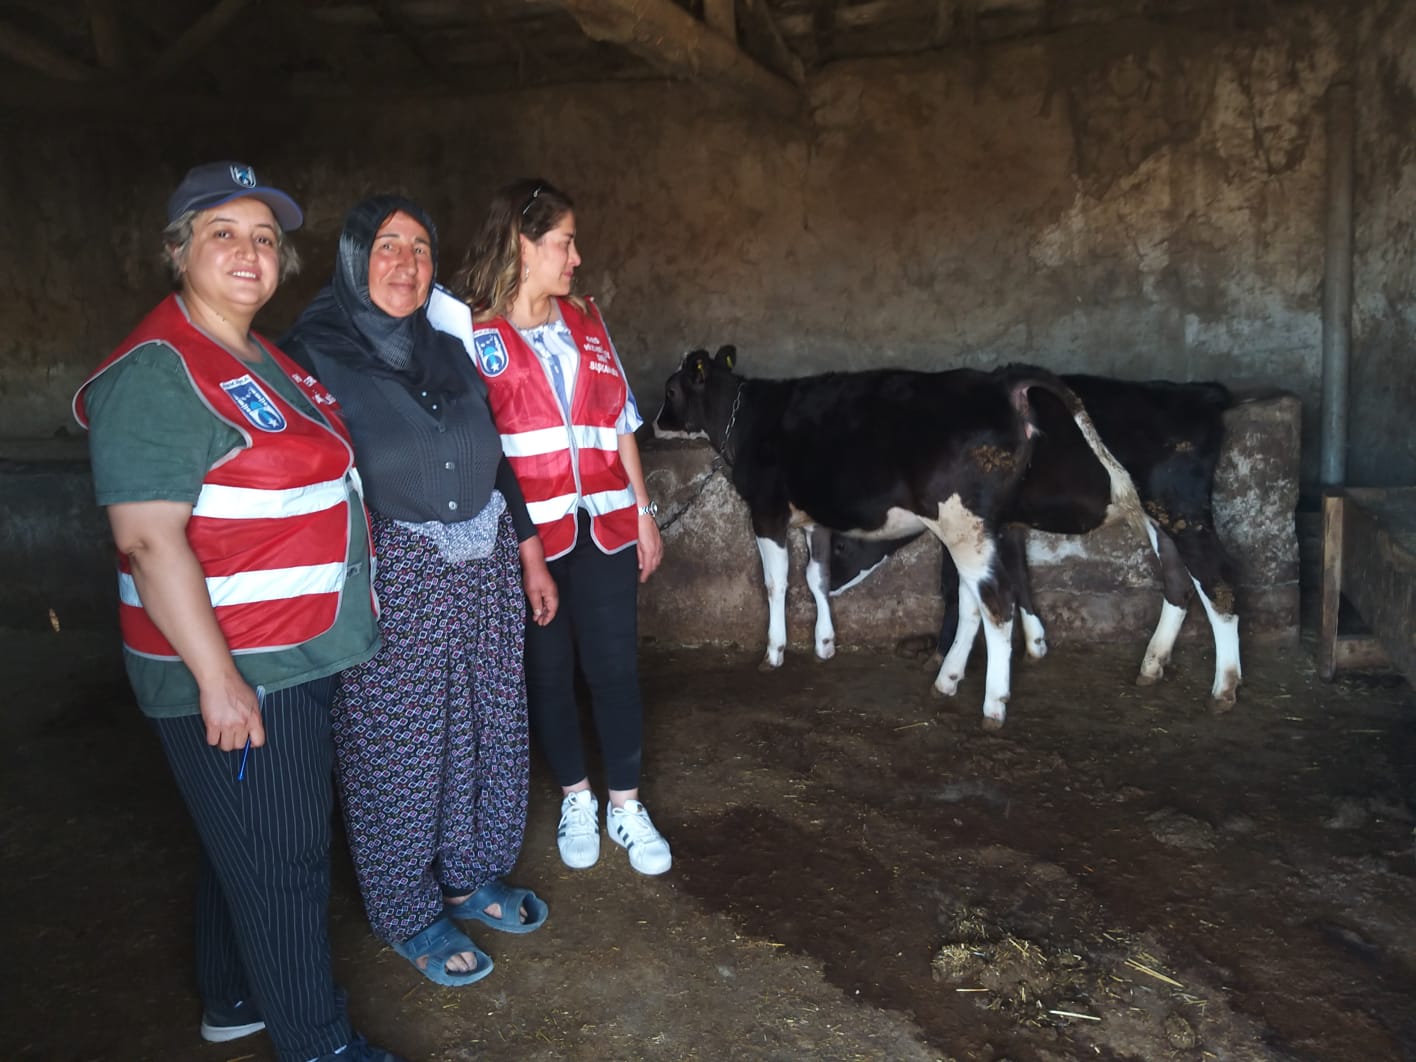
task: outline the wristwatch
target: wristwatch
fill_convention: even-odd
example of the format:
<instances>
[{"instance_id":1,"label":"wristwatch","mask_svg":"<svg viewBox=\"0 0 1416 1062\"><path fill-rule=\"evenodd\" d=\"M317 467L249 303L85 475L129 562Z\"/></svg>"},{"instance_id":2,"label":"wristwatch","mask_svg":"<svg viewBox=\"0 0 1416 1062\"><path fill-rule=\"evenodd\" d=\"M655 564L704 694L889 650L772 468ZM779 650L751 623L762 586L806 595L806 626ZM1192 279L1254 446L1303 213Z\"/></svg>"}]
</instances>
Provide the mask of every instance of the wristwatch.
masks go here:
<instances>
[{"instance_id":1,"label":"wristwatch","mask_svg":"<svg viewBox=\"0 0 1416 1062\"><path fill-rule=\"evenodd\" d=\"M647 505L638 507L639 514L653 517L657 515L658 509L657 502L652 501Z\"/></svg>"}]
</instances>

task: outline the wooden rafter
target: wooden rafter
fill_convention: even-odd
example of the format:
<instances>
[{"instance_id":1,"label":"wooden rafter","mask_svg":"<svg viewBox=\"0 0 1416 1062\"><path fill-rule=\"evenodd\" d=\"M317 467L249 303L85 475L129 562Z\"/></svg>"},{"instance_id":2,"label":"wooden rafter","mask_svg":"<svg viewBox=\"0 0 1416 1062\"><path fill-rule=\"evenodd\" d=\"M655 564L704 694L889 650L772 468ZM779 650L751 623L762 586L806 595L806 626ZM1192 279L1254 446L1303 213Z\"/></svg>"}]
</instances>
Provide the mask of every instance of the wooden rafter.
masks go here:
<instances>
[{"instance_id":1,"label":"wooden rafter","mask_svg":"<svg viewBox=\"0 0 1416 1062\"><path fill-rule=\"evenodd\" d=\"M83 81L91 79L97 72L94 68L54 48L16 28L0 23L0 54L7 55L16 62L54 78L72 81Z\"/></svg>"},{"instance_id":2,"label":"wooden rafter","mask_svg":"<svg viewBox=\"0 0 1416 1062\"><path fill-rule=\"evenodd\" d=\"M764 50L768 61L772 67L798 85L803 84L805 79L804 67L801 58L784 42L765 0L740 0L744 13L743 28Z\"/></svg>"},{"instance_id":3,"label":"wooden rafter","mask_svg":"<svg viewBox=\"0 0 1416 1062\"><path fill-rule=\"evenodd\" d=\"M373 6L381 21L404 41L418 62L430 72L436 74L442 73L442 65L438 57L425 46L416 28L399 8L394 0L374 0Z\"/></svg>"},{"instance_id":4,"label":"wooden rafter","mask_svg":"<svg viewBox=\"0 0 1416 1062\"><path fill-rule=\"evenodd\" d=\"M126 67L126 50L115 0L85 0L95 54L99 64L106 72L122 72Z\"/></svg>"},{"instance_id":5,"label":"wooden rafter","mask_svg":"<svg viewBox=\"0 0 1416 1062\"><path fill-rule=\"evenodd\" d=\"M199 18L157 59L152 68L152 76L159 79L177 72L211 43L249 4L249 0L221 0Z\"/></svg>"},{"instance_id":6,"label":"wooden rafter","mask_svg":"<svg viewBox=\"0 0 1416 1062\"><path fill-rule=\"evenodd\" d=\"M735 0L703 0L704 23L711 29L732 41L737 40L735 9Z\"/></svg>"},{"instance_id":7,"label":"wooden rafter","mask_svg":"<svg viewBox=\"0 0 1416 1062\"><path fill-rule=\"evenodd\" d=\"M782 117L798 114L803 100L793 83L759 65L737 47L736 43L711 30L669 0L562 0L563 8L574 17L589 38L625 47L667 76L693 79L702 83L717 85L754 100Z\"/></svg>"}]
</instances>

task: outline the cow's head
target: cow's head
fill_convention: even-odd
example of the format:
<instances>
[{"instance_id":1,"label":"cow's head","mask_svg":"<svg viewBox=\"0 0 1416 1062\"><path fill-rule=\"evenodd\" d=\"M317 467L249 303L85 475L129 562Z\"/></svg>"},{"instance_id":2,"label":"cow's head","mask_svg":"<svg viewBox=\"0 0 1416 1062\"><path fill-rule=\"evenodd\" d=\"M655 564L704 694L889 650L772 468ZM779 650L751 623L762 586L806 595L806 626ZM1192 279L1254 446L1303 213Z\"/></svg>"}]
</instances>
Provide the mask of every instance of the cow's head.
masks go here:
<instances>
[{"instance_id":1,"label":"cow's head","mask_svg":"<svg viewBox=\"0 0 1416 1062\"><path fill-rule=\"evenodd\" d=\"M733 375L737 350L731 345L724 345L712 357L702 348L685 353L680 366L666 381L663 405L652 423L657 438L707 438L711 426L727 417L727 406L718 411L719 396L726 393L729 404L736 390L736 379ZM723 387L724 380L732 380L732 387Z\"/></svg>"}]
</instances>

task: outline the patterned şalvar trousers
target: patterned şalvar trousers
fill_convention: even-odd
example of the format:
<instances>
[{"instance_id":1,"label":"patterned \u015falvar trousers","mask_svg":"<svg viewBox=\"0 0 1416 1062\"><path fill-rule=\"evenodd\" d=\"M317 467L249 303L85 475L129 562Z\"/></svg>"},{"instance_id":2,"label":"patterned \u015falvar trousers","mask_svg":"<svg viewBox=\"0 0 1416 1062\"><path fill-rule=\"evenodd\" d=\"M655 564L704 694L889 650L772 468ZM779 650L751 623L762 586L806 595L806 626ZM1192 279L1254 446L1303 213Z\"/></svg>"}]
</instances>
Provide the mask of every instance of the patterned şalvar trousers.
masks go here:
<instances>
[{"instance_id":1,"label":"patterned \u015falvar trousers","mask_svg":"<svg viewBox=\"0 0 1416 1062\"><path fill-rule=\"evenodd\" d=\"M426 929L443 911L443 895L462 895L509 873L519 855L526 818L529 766L523 651L526 610L517 543L509 516L502 516L492 556L458 565L443 560L432 542L377 514L371 514L377 560L376 587L381 605L382 648L371 661L344 671L331 711L339 788L350 848L365 907L374 933L389 943L401 943Z\"/></svg>"}]
</instances>

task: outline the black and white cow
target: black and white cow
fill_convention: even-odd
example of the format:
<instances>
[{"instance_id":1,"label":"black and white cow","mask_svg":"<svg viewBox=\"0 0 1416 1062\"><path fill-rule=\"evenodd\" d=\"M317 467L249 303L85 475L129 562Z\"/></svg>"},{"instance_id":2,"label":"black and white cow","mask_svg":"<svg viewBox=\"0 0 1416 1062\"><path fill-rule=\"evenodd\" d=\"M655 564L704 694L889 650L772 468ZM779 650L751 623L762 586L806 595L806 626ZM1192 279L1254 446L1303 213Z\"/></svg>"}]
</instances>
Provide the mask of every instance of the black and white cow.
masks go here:
<instances>
[{"instance_id":1,"label":"black and white cow","mask_svg":"<svg viewBox=\"0 0 1416 1062\"><path fill-rule=\"evenodd\" d=\"M1215 646L1215 674L1210 696L1220 708L1233 705L1242 676L1231 565L1215 530L1211 501L1214 475L1224 434L1223 414L1233 403L1228 390L1216 383L1133 382L1085 375L1063 375L1062 380L1082 401L1103 441L1131 474L1148 516L1148 539L1160 559L1164 597L1160 619L1144 655L1137 682L1146 686L1162 678L1189 603L1196 591L1210 622ZM1083 534L1101 525L1109 500L1109 479L1059 401L1040 393L1033 405L1041 434L1028 469L1004 516L1003 559L1012 572L1028 654L1038 658L1046 652L1045 634L1032 601L1025 568L1025 530L1030 528L1060 534ZM940 692L954 694L978 631L979 618L946 553L940 572L945 614L938 640ZM870 542L817 534L808 539L812 557L828 557L832 595L858 583L890 553L912 539Z\"/></svg>"},{"instance_id":2,"label":"black and white cow","mask_svg":"<svg viewBox=\"0 0 1416 1062\"><path fill-rule=\"evenodd\" d=\"M1029 392L1056 394L1108 473L1108 496L1139 529L1145 522L1130 476L1100 442L1080 402L1054 375L1033 367L1013 366L988 373L965 369L936 373L882 370L777 380L746 379L734 373L735 349L723 346L711 359L705 350L690 352L666 383L664 404L653 424L658 436L705 435L728 467L730 481L748 506L761 557L769 604L768 645L762 666L773 669L782 663L786 637L787 534L789 527L820 528L867 538L894 539L927 529L944 543L969 597L980 609L988 655L983 725L1002 726L1008 694L1014 596L1009 574L999 563L998 530L1030 458L1037 432ZM808 565L807 581L817 605L815 649L823 660L835 652L823 558Z\"/></svg>"}]
</instances>

